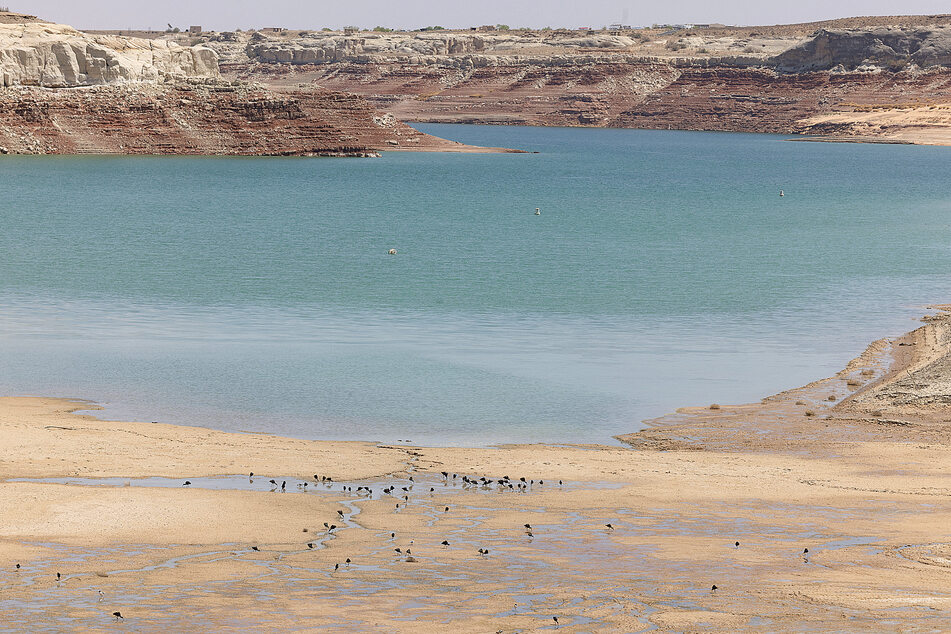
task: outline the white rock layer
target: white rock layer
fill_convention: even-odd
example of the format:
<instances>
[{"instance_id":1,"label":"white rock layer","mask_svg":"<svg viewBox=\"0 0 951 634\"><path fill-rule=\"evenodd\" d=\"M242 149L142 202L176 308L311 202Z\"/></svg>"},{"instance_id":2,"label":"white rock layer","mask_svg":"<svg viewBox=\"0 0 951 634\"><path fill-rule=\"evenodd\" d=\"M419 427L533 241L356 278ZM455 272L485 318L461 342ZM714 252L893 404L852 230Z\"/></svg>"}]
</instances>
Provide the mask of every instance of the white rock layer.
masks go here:
<instances>
[{"instance_id":1,"label":"white rock layer","mask_svg":"<svg viewBox=\"0 0 951 634\"><path fill-rule=\"evenodd\" d=\"M125 82L160 82L191 77L218 77L218 55L210 48L181 46L173 42L124 37L85 34L68 26L45 23L0 24L0 86L35 85L47 87L70 87L109 84Z\"/></svg>"}]
</instances>

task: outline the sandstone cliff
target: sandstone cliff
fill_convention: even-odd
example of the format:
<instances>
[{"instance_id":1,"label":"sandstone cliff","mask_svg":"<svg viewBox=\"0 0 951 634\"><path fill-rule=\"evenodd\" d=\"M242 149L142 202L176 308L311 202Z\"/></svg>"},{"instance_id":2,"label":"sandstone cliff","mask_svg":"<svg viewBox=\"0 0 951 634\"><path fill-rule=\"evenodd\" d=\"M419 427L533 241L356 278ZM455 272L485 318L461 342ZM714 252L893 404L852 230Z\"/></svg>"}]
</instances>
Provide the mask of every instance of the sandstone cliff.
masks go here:
<instances>
[{"instance_id":1,"label":"sandstone cliff","mask_svg":"<svg viewBox=\"0 0 951 634\"><path fill-rule=\"evenodd\" d=\"M219 51L224 76L258 81L287 90L306 84L361 94L377 107L408 121L661 128L850 135L861 129L873 136L899 138L897 127L849 126L868 110L951 104L951 16L914 16L901 18L862 18L813 24L766 27L716 27L696 29L648 29L610 33L549 32L353 33L232 33L207 35L202 44ZM932 129L941 117L923 117ZM815 118L830 114L843 115L835 120Z\"/></svg>"},{"instance_id":2,"label":"sandstone cliff","mask_svg":"<svg viewBox=\"0 0 951 634\"><path fill-rule=\"evenodd\" d=\"M34 17L0 12L0 154L87 153L145 154L326 155L368 156L383 150L467 151L475 148L425 135L374 109L363 97L307 86L289 93L248 82L221 79L215 50L165 40L82 33L70 27L42 22Z\"/></svg>"},{"instance_id":3,"label":"sandstone cliff","mask_svg":"<svg viewBox=\"0 0 951 634\"><path fill-rule=\"evenodd\" d=\"M865 69L873 71L881 69L895 71L914 65L923 68L938 66L946 67L951 66L951 27L939 26L932 28L912 28L882 27L866 30L820 30L814 36L770 60L770 64L783 72L799 73L838 68L845 70Z\"/></svg>"},{"instance_id":4,"label":"sandstone cliff","mask_svg":"<svg viewBox=\"0 0 951 634\"><path fill-rule=\"evenodd\" d=\"M125 84L64 90L22 86L0 90L0 154L183 154L368 156L380 149L399 150L465 151L470 147L422 134L391 117L382 116L361 97L331 91L309 90L285 94L241 82L195 79L159 84Z\"/></svg>"},{"instance_id":5,"label":"sandstone cliff","mask_svg":"<svg viewBox=\"0 0 951 634\"><path fill-rule=\"evenodd\" d=\"M183 79L193 77L218 77L217 53L207 47L184 47L174 42L107 36L87 35L67 26L38 22L15 24L0 24L0 86L31 85L51 87L69 87L107 84L125 81L136 82L153 82Z\"/></svg>"}]
</instances>

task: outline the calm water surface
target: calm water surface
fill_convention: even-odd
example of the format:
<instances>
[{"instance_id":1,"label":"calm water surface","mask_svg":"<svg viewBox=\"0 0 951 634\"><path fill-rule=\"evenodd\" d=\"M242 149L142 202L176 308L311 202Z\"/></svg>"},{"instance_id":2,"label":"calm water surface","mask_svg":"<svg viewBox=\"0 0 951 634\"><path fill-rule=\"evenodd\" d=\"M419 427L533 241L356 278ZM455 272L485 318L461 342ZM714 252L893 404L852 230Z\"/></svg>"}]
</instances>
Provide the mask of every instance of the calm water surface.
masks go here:
<instances>
[{"instance_id":1,"label":"calm water surface","mask_svg":"<svg viewBox=\"0 0 951 634\"><path fill-rule=\"evenodd\" d=\"M470 143L537 149L538 155L388 154L377 160L246 158L1 157L0 166L0 393L83 397L105 404L107 417L195 424L233 430L259 430L300 437L471 444L523 441L604 442L680 405L747 401L833 373L873 339L910 330L926 303L951 301L951 148L798 143L767 135L611 130L425 126L423 130Z\"/></svg>"}]
</instances>

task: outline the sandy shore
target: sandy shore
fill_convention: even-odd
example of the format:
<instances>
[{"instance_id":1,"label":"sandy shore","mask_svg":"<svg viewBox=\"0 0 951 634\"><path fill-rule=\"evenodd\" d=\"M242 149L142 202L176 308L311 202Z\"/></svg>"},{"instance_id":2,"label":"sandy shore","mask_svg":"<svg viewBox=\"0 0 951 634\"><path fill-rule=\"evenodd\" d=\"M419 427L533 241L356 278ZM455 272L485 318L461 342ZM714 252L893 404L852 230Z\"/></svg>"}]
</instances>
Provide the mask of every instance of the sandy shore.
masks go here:
<instances>
[{"instance_id":1,"label":"sandy shore","mask_svg":"<svg viewBox=\"0 0 951 634\"><path fill-rule=\"evenodd\" d=\"M896 341L878 341L838 375L748 405L685 409L623 439L632 447L516 445L477 449L384 446L355 442L315 442L150 423L116 423L74 414L87 403L37 398L0 398L0 509L0 617L12 629L179 631L354 631L459 632L600 631L948 630L951 626L951 456L948 433L951 422L951 320L944 315ZM492 478L489 486L466 484L462 478ZM113 611L126 617L118 626Z\"/></svg>"}]
</instances>

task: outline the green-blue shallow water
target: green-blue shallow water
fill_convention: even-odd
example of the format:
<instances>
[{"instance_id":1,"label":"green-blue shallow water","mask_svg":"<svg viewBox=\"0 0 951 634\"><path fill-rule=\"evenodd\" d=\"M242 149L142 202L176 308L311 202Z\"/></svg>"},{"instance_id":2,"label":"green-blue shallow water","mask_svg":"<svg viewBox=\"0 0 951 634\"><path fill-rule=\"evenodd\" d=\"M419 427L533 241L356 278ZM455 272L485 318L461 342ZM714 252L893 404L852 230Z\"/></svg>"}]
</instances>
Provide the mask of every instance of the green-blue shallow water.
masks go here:
<instances>
[{"instance_id":1,"label":"green-blue shallow water","mask_svg":"<svg viewBox=\"0 0 951 634\"><path fill-rule=\"evenodd\" d=\"M263 431L307 438L397 440L443 444L485 444L517 441L604 442L680 405L749 401L834 372L873 339L910 330L925 304L951 300L951 148L795 143L776 136L655 131L426 126L422 130L469 143L538 150L538 154L387 154L381 159L42 157L0 157L0 393L85 397L108 405L104 416Z\"/></svg>"}]
</instances>

